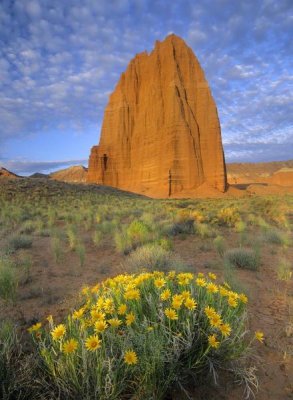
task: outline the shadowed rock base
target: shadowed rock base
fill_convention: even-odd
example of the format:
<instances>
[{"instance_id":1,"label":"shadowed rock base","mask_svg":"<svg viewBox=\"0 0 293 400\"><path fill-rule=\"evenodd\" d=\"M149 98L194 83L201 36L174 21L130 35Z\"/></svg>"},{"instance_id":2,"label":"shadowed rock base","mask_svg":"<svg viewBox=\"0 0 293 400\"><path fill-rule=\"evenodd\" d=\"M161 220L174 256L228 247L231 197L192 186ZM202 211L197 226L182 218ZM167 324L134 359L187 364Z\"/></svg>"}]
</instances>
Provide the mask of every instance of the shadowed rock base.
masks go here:
<instances>
[{"instance_id":1,"label":"shadowed rock base","mask_svg":"<svg viewBox=\"0 0 293 400\"><path fill-rule=\"evenodd\" d=\"M225 192L227 187L225 162L221 139L221 131L216 106L202 69L196 57L183 40L174 35L170 35L162 42L156 42L155 48L149 55L145 52L137 55L130 63L125 73L123 73L114 91L111 95L105 112L99 145L92 148L89 161L88 182L103 184L155 197L181 197L188 193L189 198L198 187Z\"/></svg>"}]
</instances>

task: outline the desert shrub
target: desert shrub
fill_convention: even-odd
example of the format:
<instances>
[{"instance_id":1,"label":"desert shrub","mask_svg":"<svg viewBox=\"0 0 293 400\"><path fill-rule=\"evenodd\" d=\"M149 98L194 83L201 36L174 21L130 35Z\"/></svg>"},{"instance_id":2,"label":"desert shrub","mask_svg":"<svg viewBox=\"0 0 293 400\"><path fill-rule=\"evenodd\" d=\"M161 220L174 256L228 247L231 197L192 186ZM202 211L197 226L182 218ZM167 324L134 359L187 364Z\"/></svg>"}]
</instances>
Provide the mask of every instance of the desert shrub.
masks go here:
<instances>
[{"instance_id":1,"label":"desert shrub","mask_svg":"<svg viewBox=\"0 0 293 400\"><path fill-rule=\"evenodd\" d=\"M16 235L12 237L11 237L8 243L8 247L13 251L16 251L20 249L24 249L31 248L32 246L32 239L30 236L24 235Z\"/></svg>"},{"instance_id":2,"label":"desert shrub","mask_svg":"<svg viewBox=\"0 0 293 400\"><path fill-rule=\"evenodd\" d=\"M103 221L100 225L99 223L98 228L104 235L111 234L115 231L118 225L118 220L114 219L111 221Z\"/></svg>"},{"instance_id":3,"label":"desert shrub","mask_svg":"<svg viewBox=\"0 0 293 400\"><path fill-rule=\"evenodd\" d=\"M205 218L204 214L201 212L197 210L193 210L190 214L190 217L194 219L196 222L200 223L204 222Z\"/></svg>"},{"instance_id":4,"label":"desert shrub","mask_svg":"<svg viewBox=\"0 0 293 400\"><path fill-rule=\"evenodd\" d=\"M137 220L133 220L130 225L126 226L122 226L122 228L114 233L114 239L117 251L127 254L132 250L148 242L155 240L158 236L160 232L153 233L148 225L146 225L143 221Z\"/></svg>"},{"instance_id":5,"label":"desert shrub","mask_svg":"<svg viewBox=\"0 0 293 400\"><path fill-rule=\"evenodd\" d=\"M240 216L238 210L234 207L228 207L220 210L217 214L217 220L220 225L228 226L232 227L233 226L240 220Z\"/></svg>"},{"instance_id":6,"label":"desert shrub","mask_svg":"<svg viewBox=\"0 0 293 400\"><path fill-rule=\"evenodd\" d=\"M171 224L167 225L163 228L163 233L172 236L176 236L182 234L193 234L194 232L194 220L192 219L187 219L187 220L175 222Z\"/></svg>"},{"instance_id":7,"label":"desert shrub","mask_svg":"<svg viewBox=\"0 0 293 400\"><path fill-rule=\"evenodd\" d=\"M267 230L263 235L263 239L265 242L273 244L286 246L289 242L287 236L282 232L275 230Z\"/></svg>"},{"instance_id":8,"label":"desert shrub","mask_svg":"<svg viewBox=\"0 0 293 400\"><path fill-rule=\"evenodd\" d=\"M235 267L253 270L257 270L258 269L260 264L260 260L259 251L240 247L241 248L237 248L231 249L226 251L224 255L225 260L227 261Z\"/></svg>"},{"instance_id":9,"label":"desert shrub","mask_svg":"<svg viewBox=\"0 0 293 400\"><path fill-rule=\"evenodd\" d=\"M30 330L50 375L61 394L66 392L66 399L84 398L106 400L135 398L139 400L151 399L162 400L176 386L181 388L189 384L192 377L195 382L211 375L216 376L218 371L223 368L238 371L237 360L247 354L253 339L246 340L247 331L245 326L246 306L247 299L245 295L233 292L226 286L216 284L214 274L195 276L189 273L169 273L155 272L130 275L120 275L92 288L83 288L82 293L84 301L62 324L56 325L53 318L49 318L48 328L43 329L38 325L34 325ZM254 337L262 342L263 334L258 331Z\"/></svg>"},{"instance_id":10,"label":"desert shrub","mask_svg":"<svg viewBox=\"0 0 293 400\"><path fill-rule=\"evenodd\" d=\"M150 238L150 228L143 221L135 220L128 226L128 227L126 231L130 241L131 241L133 247L137 246L135 245L140 245L147 242Z\"/></svg>"},{"instance_id":11,"label":"desert shrub","mask_svg":"<svg viewBox=\"0 0 293 400\"><path fill-rule=\"evenodd\" d=\"M165 249L161 246L157 244L147 244L140 247L131 253L126 262L126 266L131 272L136 271L143 269L150 270L155 270L159 269L165 271L172 269L176 269L181 267L179 260L174 258L171 252Z\"/></svg>"},{"instance_id":12,"label":"desert shrub","mask_svg":"<svg viewBox=\"0 0 293 400\"><path fill-rule=\"evenodd\" d=\"M225 245L225 241L223 237L219 235L214 239L213 243L218 254L222 257L224 256L226 246Z\"/></svg>"},{"instance_id":13,"label":"desert shrub","mask_svg":"<svg viewBox=\"0 0 293 400\"><path fill-rule=\"evenodd\" d=\"M42 229L37 233L42 237L50 237L51 233L49 229L44 229L46 228Z\"/></svg>"},{"instance_id":14,"label":"desert shrub","mask_svg":"<svg viewBox=\"0 0 293 400\"><path fill-rule=\"evenodd\" d=\"M154 243L157 244L163 248L165 250L169 251L173 249L173 242L168 238L161 238L159 239Z\"/></svg>"},{"instance_id":15,"label":"desert shrub","mask_svg":"<svg viewBox=\"0 0 293 400\"><path fill-rule=\"evenodd\" d=\"M196 232L202 239L207 238L211 238L216 236L215 230L207 224L205 223L197 223L195 229Z\"/></svg>"},{"instance_id":16,"label":"desert shrub","mask_svg":"<svg viewBox=\"0 0 293 400\"><path fill-rule=\"evenodd\" d=\"M18 279L17 281L16 273L13 262L12 261L8 256L2 256L0 259L0 297L5 300L9 300L14 301L16 297L16 293L18 284Z\"/></svg>"},{"instance_id":17,"label":"desert shrub","mask_svg":"<svg viewBox=\"0 0 293 400\"><path fill-rule=\"evenodd\" d=\"M37 228L36 221L26 220L22 225L20 228L19 233L22 234L32 234Z\"/></svg>"},{"instance_id":18,"label":"desert shrub","mask_svg":"<svg viewBox=\"0 0 293 400\"><path fill-rule=\"evenodd\" d=\"M235 225L235 230L237 233L241 233L245 232L246 228L246 223L244 221L240 220L236 222Z\"/></svg>"}]
</instances>

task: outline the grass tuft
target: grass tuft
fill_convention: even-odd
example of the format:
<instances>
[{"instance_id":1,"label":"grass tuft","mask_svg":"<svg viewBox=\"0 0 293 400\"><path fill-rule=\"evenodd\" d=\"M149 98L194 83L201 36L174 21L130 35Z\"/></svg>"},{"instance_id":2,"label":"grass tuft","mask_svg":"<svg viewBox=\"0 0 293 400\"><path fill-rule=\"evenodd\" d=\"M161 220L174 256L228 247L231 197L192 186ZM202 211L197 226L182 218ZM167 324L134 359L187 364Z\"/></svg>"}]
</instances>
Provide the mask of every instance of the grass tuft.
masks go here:
<instances>
[{"instance_id":1,"label":"grass tuft","mask_svg":"<svg viewBox=\"0 0 293 400\"><path fill-rule=\"evenodd\" d=\"M225 261L228 262L235 267L245 269L254 270L254 271L259 269L260 263L260 259L259 252L256 250L249 249L239 247L241 248L237 248L231 249L226 251L224 255Z\"/></svg>"}]
</instances>

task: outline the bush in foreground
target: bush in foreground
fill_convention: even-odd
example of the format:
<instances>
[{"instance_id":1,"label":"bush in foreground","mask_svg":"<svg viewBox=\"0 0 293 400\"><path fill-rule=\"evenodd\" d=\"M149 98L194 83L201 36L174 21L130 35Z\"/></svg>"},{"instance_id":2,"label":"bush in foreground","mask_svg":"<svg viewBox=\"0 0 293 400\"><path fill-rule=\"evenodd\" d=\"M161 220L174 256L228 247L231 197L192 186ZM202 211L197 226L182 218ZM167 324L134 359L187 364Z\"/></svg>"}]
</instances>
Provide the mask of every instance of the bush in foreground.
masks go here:
<instances>
[{"instance_id":1,"label":"bush in foreground","mask_svg":"<svg viewBox=\"0 0 293 400\"><path fill-rule=\"evenodd\" d=\"M129 275L121 275L90 288L86 287L82 291L83 305L74 311L62 324L55 325L52 316L48 317L48 328L43 330L40 323L34 325L30 329L53 381L60 392L66 394L66 398L101 399L163 399L169 391L177 385L181 387L190 382L191 377L196 383L201 376L212 372L214 376L222 368L236 366L235 361L247 353L251 343L244 339L246 333L245 324L247 296L233 292L228 285L219 285L215 283L216 276L210 273L206 278L203 274L154 272ZM258 332L255 337L260 341L264 340L262 332Z\"/></svg>"}]
</instances>

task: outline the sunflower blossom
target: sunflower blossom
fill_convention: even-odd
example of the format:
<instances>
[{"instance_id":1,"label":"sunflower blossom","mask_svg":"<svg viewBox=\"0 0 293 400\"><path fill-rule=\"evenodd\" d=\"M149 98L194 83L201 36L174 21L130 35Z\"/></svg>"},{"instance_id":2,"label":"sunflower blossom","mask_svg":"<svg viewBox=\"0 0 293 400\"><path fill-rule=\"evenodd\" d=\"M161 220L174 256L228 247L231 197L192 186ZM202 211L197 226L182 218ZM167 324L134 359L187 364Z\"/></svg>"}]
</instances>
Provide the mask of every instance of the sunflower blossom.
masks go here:
<instances>
[{"instance_id":1,"label":"sunflower blossom","mask_svg":"<svg viewBox=\"0 0 293 400\"><path fill-rule=\"evenodd\" d=\"M62 346L62 350L64 354L69 354L75 352L78 346L78 344L77 340L73 339L68 339Z\"/></svg>"},{"instance_id":2,"label":"sunflower blossom","mask_svg":"<svg viewBox=\"0 0 293 400\"><path fill-rule=\"evenodd\" d=\"M177 316L176 310L172 309L173 308L169 308L164 311L166 312L164 312L168 319L169 318L171 320L177 320L178 318L178 314Z\"/></svg>"},{"instance_id":3,"label":"sunflower blossom","mask_svg":"<svg viewBox=\"0 0 293 400\"><path fill-rule=\"evenodd\" d=\"M136 354L133 350L129 350L125 352L124 357L124 362L128 365L133 365L137 364L138 360L138 358Z\"/></svg>"},{"instance_id":4,"label":"sunflower blossom","mask_svg":"<svg viewBox=\"0 0 293 400\"><path fill-rule=\"evenodd\" d=\"M169 299L171 297L171 293L169 289L164 290L161 294L160 299L161 297L161 300L165 301Z\"/></svg>"},{"instance_id":5,"label":"sunflower blossom","mask_svg":"<svg viewBox=\"0 0 293 400\"><path fill-rule=\"evenodd\" d=\"M264 333L260 331L256 331L255 334L255 338L261 343L263 343L264 339Z\"/></svg>"},{"instance_id":6,"label":"sunflower blossom","mask_svg":"<svg viewBox=\"0 0 293 400\"><path fill-rule=\"evenodd\" d=\"M96 333L97 332L102 332L107 329L108 325L107 325L106 321L102 320L97 320L99 321L96 321L94 325Z\"/></svg>"},{"instance_id":7,"label":"sunflower blossom","mask_svg":"<svg viewBox=\"0 0 293 400\"><path fill-rule=\"evenodd\" d=\"M126 314L126 323L129 327L135 320L135 316L132 312L128 314Z\"/></svg>"},{"instance_id":8,"label":"sunflower blossom","mask_svg":"<svg viewBox=\"0 0 293 400\"><path fill-rule=\"evenodd\" d=\"M61 324L57 326L51 331L51 333L53 340L58 340L62 338L65 334L66 332L66 328L64 324Z\"/></svg>"},{"instance_id":9,"label":"sunflower blossom","mask_svg":"<svg viewBox=\"0 0 293 400\"><path fill-rule=\"evenodd\" d=\"M92 352L96 350L101 347L101 340L96 335L92 335L87 338L85 342L85 346L88 351L92 351Z\"/></svg>"},{"instance_id":10,"label":"sunflower blossom","mask_svg":"<svg viewBox=\"0 0 293 400\"><path fill-rule=\"evenodd\" d=\"M219 340L218 342L216 336L217 335L210 335L208 338L208 342L211 347L214 348L218 348L220 344Z\"/></svg>"}]
</instances>

